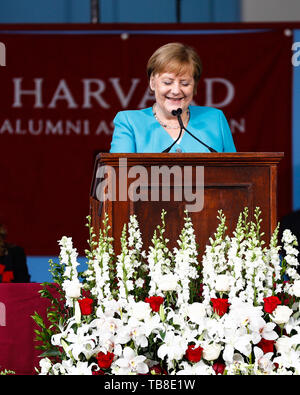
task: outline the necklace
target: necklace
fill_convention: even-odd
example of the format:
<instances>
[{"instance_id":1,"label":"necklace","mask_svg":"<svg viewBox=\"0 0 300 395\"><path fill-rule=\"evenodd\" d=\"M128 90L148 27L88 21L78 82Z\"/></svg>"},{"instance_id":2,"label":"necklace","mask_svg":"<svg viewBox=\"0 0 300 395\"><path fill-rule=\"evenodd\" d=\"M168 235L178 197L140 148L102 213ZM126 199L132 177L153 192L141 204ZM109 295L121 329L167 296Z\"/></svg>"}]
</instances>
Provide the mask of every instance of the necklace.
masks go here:
<instances>
[{"instance_id":1,"label":"necklace","mask_svg":"<svg viewBox=\"0 0 300 395\"><path fill-rule=\"evenodd\" d=\"M161 121L157 115L157 114L154 108L154 104L152 108L153 114L155 118L159 123L162 127L170 129L179 129L180 127L180 125L175 126L171 126L166 124ZM189 121L190 116L190 112L188 109L187 111L187 124Z\"/></svg>"}]
</instances>

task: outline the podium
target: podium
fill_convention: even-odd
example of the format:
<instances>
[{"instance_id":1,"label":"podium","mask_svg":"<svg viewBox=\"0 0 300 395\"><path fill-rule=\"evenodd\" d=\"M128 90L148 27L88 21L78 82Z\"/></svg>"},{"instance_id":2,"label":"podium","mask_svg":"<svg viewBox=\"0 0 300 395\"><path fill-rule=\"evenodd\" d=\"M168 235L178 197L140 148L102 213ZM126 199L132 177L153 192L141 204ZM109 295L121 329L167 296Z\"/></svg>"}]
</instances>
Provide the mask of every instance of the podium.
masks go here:
<instances>
[{"instance_id":1,"label":"podium","mask_svg":"<svg viewBox=\"0 0 300 395\"><path fill-rule=\"evenodd\" d=\"M114 247L117 254L120 250L120 239L124 223L128 223L130 215L136 214L145 249L150 245L156 225L161 224L161 211L166 210L166 228L165 237L169 239L168 248L173 248L177 243L184 221L185 211L187 207L195 230L196 239L201 256L209 241L209 237L213 236L219 222L217 218L218 212L221 208L226 218L227 231L230 236L235 228L240 213L248 206L250 220L254 220L254 209L260 207L262 214L261 230L265 233L264 239L268 245L272 233L277 225L277 176L279 163L284 153L259 153L243 152L241 153L197 153L123 154L101 153L96 156L90 193L90 212L92 225L97 236L106 212L108 216L108 223L111 227L110 234L114 239ZM194 202L190 199L194 196Z\"/></svg>"}]
</instances>

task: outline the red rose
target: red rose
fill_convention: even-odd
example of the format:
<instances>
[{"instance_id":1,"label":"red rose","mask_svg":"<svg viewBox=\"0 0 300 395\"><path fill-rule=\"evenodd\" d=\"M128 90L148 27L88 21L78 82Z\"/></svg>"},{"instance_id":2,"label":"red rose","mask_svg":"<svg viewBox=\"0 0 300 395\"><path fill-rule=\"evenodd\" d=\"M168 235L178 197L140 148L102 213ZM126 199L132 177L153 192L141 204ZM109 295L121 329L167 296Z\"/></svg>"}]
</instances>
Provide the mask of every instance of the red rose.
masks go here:
<instances>
[{"instance_id":1,"label":"red rose","mask_svg":"<svg viewBox=\"0 0 300 395\"><path fill-rule=\"evenodd\" d=\"M261 348L264 353L265 354L269 352L274 352L274 345L275 341L273 340L267 340L263 338L262 338L260 342L256 345Z\"/></svg>"},{"instance_id":2,"label":"red rose","mask_svg":"<svg viewBox=\"0 0 300 395\"><path fill-rule=\"evenodd\" d=\"M153 375L161 375L165 374L166 376L167 372L159 365L155 365L153 366L149 369L150 371L149 373Z\"/></svg>"},{"instance_id":3,"label":"red rose","mask_svg":"<svg viewBox=\"0 0 300 395\"><path fill-rule=\"evenodd\" d=\"M2 275L5 269L5 265L1 264L0 265L0 275Z\"/></svg>"},{"instance_id":4,"label":"red rose","mask_svg":"<svg viewBox=\"0 0 300 395\"><path fill-rule=\"evenodd\" d=\"M159 311L160 307L160 305L164 302L164 298L160 296L151 296L153 297L145 298L145 302L149 303L152 310L152 311L157 312Z\"/></svg>"},{"instance_id":5,"label":"red rose","mask_svg":"<svg viewBox=\"0 0 300 395\"><path fill-rule=\"evenodd\" d=\"M270 313L272 313L277 307L281 302L277 296L271 296L263 299L264 301L264 308L265 312Z\"/></svg>"},{"instance_id":6,"label":"red rose","mask_svg":"<svg viewBox=\"0 0 300 395\"><path fill-rule=\"evenodd\" d=\"M223 316L227 311L229 306L230 306L227 299L217 298L211 298L211 301L213 305L213 311L219 315L219 316Z\"/></svg>"},{"instance_id":7,"label":"red rose","mask_svg":"<svg viewBox=\"0 0 300 395\"><path fill-rule=\"evenodd\" d=\"M88 315L92 314L93 308L93 299L89 298L83 298L85 299L78 300L80 306L81 314L84 315Z\"/></svg>"},{"instance_id":8,"label":"red rose","mask_svg":"<svg viewBox=\"0 0 300 395\"><path fill-rule=\"evenodd\" d=\"M215 362L217 363L214 363L212 367L213 367L214 370L217 375L219 374L223 375L225 368L225 364L219 362Z\"/></svg>"},{"instance_id":9,"label":"red rose","mask_svg":"<svg viewBox=\"0 0 300 395\"><path fill-rule=\"evenodd\" d=\"M185 355L188 360L192 362L198 362L200 361L202 356L203 348L199 346L196 349L194 345L189 345L187 350L186 351Z\"/></svg>"},{"instance_id":10,"label":"red rose","mask_svg":"<svg viewBox=\"0 0 300 395\"><path fill-rule=\"evenodd\" d=\"M12 271L4 271L2 274L2 283L9 283L14 279L14 275Z\"/></svg>"},{"instance_id":11,"label":"red rose","mask_svg":"<svg viewBox=\"0 0 300 395\"><path fill-rule=\"evenodd\" d=\"M101 370L94 370L92 371L92 375L105 375L105 372L104 371L100 369Z\"/></svg>"},{"instance_id":12,"label":"red rose","mask_svg":"<svg viewBox=\"0 0 300 395\"><path fill-rule=\"evenodd\" d=\"M106 354L102 352L100 352L97 354L97 358L98 366L101 368L108 369L111 365L113 361L114 357L114 353L107 352Z\"/></svg>"}]
</instances>

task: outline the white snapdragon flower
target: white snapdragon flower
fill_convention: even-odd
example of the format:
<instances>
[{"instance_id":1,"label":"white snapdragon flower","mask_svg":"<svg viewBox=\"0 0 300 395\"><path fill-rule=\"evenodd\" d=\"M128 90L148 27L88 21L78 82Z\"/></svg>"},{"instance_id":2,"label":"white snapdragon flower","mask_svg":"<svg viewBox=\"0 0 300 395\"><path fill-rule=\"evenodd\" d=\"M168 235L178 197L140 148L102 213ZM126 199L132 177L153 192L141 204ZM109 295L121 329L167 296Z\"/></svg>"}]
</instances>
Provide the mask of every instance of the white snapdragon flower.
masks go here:
<instances>
[{"instance_id":1,"label":"white snapdragon flower","mask_svg":"<svg viewBox=\"0 0 300 395\"><path fill-rule=\"evenodd\" d=\"M296 280L293 285L292 288L292 292L294 296L299 297L300 297L300 280Z\"/></svg>"},{"instance_id":2,"label":"white snapdragon flower","mask_svg":"<svg viewBox=\"0 0 300 395\"><path fill-rule=\"evenodd\" d=\"M138 278L135 283L136 287L138 288L142 288L144 286L145 280L141 278Z\"/></svg>"},{"instance_id":3,"label":"white snapdragon flower","mask_svg":"<svg viewBox=\"0 0 300 395\"><path fill-rule=\"evenodd\" d=\"M297 240L296 238L289 229L286 229L283 231L283 235L282 240L284 243L291 244L294 242L298 241Z\"/></svg>"},{"instance_id":4,"label":"white snapdragon flower","mask_svg":"<svg viewBox=\"0 0 300 395\"><path fill-rule=\"evenodd\" d=\"M162 291L175 291L178 286L178 278L176 275L170 274L164 274L166 275L162 275L160 279L159 286Z\"/></svg>"},{"instance_id":5,"label":"white snapdragon flower","mask_svg":"<svg viewBox=\"0 0 300 395\"><path fill-rule=\"evenodd\" d=\"M72 238L65 236L63 236L58 242L58 243L63 249L67 250L71 250L73 249L73 245Z\"/></svg>"},{"instance_id":6,"label":"white snapdragon flower","mask_svg":"<svg viewBox=\"0 0 300 395\"><path fill-rule=\"evenodd\" d=\"M216 277L215 288L217 292L229 292L232 280L232 277L226 274L221 274Z\"/></svg>"}]
</instances>

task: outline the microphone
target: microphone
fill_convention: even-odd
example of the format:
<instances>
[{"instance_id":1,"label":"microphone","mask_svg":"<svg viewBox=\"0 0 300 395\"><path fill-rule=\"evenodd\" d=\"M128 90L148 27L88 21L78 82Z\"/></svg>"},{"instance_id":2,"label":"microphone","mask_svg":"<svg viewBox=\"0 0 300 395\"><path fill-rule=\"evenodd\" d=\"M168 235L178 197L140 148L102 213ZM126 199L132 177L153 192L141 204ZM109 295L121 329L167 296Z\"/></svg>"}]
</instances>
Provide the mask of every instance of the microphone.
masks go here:
<instances>
[{"instance_id":1,"label":"microphone","mask_svg":"<svg viewBox=\"0 0 300 395\"><path fill-rule=\"evenodd\" d=\"M179 108L176 110L172 110L172 112L171 112L173 116L177 116L182 114L182 110L183 109Z\"/></svg>"},{"instance_id":2,"label":"microphone","mask_svg":"<svg viewBox=\"0 0 300 395\"><path fill-rule=\"evenodd\" d=\"M168 151L162 151L165 152L169 152L169 151L172 147L179 139L182 133L182 130L184 130L188 133L195 139L207 148L211 152L217 152L217 151L203 142L186 129L181 118L182 110L183 109L179 108L176 110L172 110L172 115L177 116L178 121L181 128L179 136L176 140L172 145L172 146L168 148Z\"/></svg>"},{"instance_id":3,"label":"microphone","mask_svg":"<svg viewBox=\"0 0 300 395\"><path fill-rule=\"evenodd\" d=\"M181 117L182 110L183 109L179 108L176 110L172 110L172 115L177 116L178 121L180 126L180 130L179 134L177 138L172 144L172 145L168 147L168 148L163 151L163 153L168 153L171 149L177 142L180 138L182 134L184 127Z\"/></svg>"}]
</instances>

